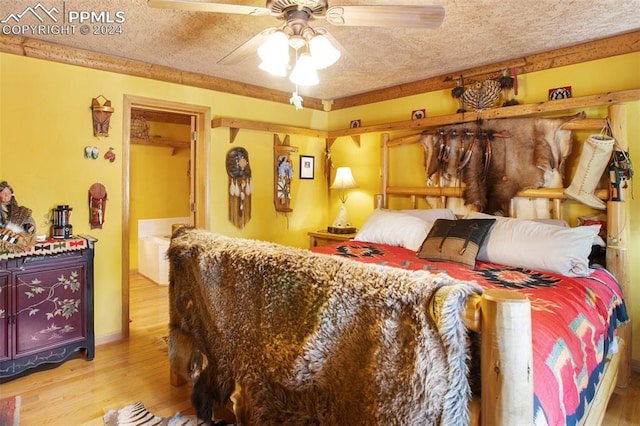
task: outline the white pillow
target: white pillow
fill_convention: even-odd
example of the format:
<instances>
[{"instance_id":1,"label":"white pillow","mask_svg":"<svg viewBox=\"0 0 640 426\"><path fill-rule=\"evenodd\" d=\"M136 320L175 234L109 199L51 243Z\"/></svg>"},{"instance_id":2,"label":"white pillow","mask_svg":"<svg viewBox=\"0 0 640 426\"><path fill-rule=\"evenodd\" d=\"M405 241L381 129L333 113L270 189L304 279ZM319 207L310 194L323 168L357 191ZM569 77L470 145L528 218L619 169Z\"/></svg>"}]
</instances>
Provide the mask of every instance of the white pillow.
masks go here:
<instances>
[{"instance_id":1,"label":"white pillow","mask_svg":"<svg viewBox=\"0 0 640 426\"><path fill-rule=\"evenodd\" d=\"M499 217L470 211L467 218L495 218L496 222L494 226L480 248L477 259L489 262L561 274L567 276L580 277L589 276L592 271L589 267L589 262L588 258L594 238L599 233L600 225L584 226L570 228L514 218Z\"/></svg>"},{"instance_id":2,"label":"white pillow","mask_svg":"<svg viewBox=\"0 0 640 426\"><path fill-rule=\"evenodd\" d=\"M399 210L399 212L413 216L421 219L427 222L434 223L438 219L443 219L456 220L457 218L455 214L451 209L445 208L435 208L433 209L413 209Z\"/></svg>"},{"instance_id":3,"label":"white pillow","mask_svg":"<svg viewBox=\"0 0 640 426\"><path fill-rule=\"evenodd\" d=\"M417 251L426 237L433 224L410 215L393 211L378 209L371 214L353 240L404 247L413 251Z\"/></svg>"}]
</instances>

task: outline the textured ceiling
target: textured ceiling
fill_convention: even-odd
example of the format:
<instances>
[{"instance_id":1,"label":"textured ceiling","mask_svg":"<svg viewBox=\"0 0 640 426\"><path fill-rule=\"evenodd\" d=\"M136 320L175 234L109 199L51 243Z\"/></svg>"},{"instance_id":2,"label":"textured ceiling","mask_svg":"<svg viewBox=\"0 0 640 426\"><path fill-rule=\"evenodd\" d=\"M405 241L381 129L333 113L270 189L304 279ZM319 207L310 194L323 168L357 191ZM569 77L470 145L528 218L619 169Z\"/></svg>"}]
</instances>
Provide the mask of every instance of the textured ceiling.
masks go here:
<instances>
[{"instance_id":1,"label":"textured ceiling","mask_svg":"<svg viewBox=\"0 0 640 426\"><path fill-rule=\"evenodd\" d=\"M442 28L434 29L360 27L337 27L322 21L313 21L312 26L323 25L347 52L335 65L319 72L321 81L317 86L298 89L302 95L327 100L368 92L471 68L578 44L640 29L640 0L411 0L329 0L329 6L374 4L441 5L446 10ZM7 34L7 27L14 34L101 53L208 75L290 93L294 86L285 78L272 77L257 68L258 62L257 53L234 65L220 65L216 62L264 29L277 26L282 22L271 17L220 14L148 8L145 0L30 0L0 0L0 18L3 34ZM92 12L103 21L124 19L123 23L113 25L122 32L113 35L81 34L79 22L73 34L47 34L53 26L50 17L40 23L32 13L11 17L39 4L48 10L54 7L59 10L57 26L68 25L69 12ZM258 0L220 0L217 2L264 7L265 2ZM89 23L90 29L109 30L108 26ZM27 29L22 25L39 25L47 31Z\"/></svg>"}]
</instances>

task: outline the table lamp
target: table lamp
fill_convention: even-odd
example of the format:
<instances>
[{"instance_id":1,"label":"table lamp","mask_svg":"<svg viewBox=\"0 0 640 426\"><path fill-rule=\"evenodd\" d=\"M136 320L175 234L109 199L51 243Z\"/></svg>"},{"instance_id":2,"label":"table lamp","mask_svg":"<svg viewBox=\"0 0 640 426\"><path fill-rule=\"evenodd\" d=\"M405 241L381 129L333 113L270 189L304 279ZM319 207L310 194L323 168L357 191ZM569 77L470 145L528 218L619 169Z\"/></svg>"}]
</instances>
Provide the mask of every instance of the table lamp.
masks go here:
<instances>
[{"instance_id":1,"label":"table lamp","mask_svg":"<svg viewBox=\"0 0 640 426\"><path fill-rule=\"evenodd\" d=\"M328 227L328 233L345 234L353 233L357 230L351 224L348 216L345 204L347 197L345 193L346 189L356 188L357 186L352 174L350 167L337 167L334 183L329 187L332 189L340 189L341 191L340 198L342 202L339 212L332 225Z\"/></svg>"}]
</instances>

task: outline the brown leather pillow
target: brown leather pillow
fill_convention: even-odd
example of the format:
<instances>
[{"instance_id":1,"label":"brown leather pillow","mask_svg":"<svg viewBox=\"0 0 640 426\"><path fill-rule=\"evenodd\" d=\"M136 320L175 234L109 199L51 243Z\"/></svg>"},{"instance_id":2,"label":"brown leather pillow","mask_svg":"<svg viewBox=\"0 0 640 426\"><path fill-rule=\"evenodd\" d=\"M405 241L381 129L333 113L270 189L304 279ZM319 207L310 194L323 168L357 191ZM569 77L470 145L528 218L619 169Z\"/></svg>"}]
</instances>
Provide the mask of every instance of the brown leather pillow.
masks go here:
<instances>
[{"instance_id":1,"label":"brown leather pillow","mask_svg":"<svg viewBox=\"0 0 640 426\"><path fill-rule=\"evenodd\" d=\"M476 257L481 245L494 223L496 219L463 219L457 220L437 219L426 238L422 244L417 254L418 258L434 261L449 261L462 264L471 268L475 268Z\"/></svg>"}]
</instances>

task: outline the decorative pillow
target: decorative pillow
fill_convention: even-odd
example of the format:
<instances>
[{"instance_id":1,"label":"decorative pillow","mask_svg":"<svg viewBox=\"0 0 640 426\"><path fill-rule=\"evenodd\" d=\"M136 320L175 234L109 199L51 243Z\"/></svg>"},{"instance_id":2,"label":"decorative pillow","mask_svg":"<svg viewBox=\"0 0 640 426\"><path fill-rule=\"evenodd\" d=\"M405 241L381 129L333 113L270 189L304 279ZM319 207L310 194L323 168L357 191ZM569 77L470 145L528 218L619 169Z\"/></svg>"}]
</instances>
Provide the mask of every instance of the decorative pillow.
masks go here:
<instances>
[{"instance_id":1,"label":"decorative pillow","mask_svg":"<svg viewBox=\"0 0 640 426\"><path fill-rule=\"evenodd\" d=\"M496 219L463 219L459 220L437 219L434 223L427 237L423 243L418 253L418 257L428 260L437 261L449 261L459 263L474 269L477 256L480 246L494 223Z\"/></svg>"},{"instance_id":2,"label":"decorative pillow","mask_svg":"<svg viewBox=\"0 0 640 426\"><path fill-rule=\"evenodd\" d=\"M588 259L593 241L601 226L583 226L570 228L514 218L498 217L476 212L472 212L467 215L468 218L496 218L496 223L487 239L481 247L478 256L478 260L560 274L568 276L589 276L591 272Z\"/></svg>"},{"instance_id":3,"label":"decorative pillow","mask_svg":"<svg viewBox=\"0 0 640 426\"><path fill-rule=\"evenodd\" d=\"M353 240L397 246L401 246L413 251L417 250L426 237L432 224L410 215L388 210L376 209L369 217Z\"/></svg>"},{"instance_id":4,"label":"decorative pillow","mask_svg":"<svg viewBox=\"0 0 640 426\"><path fill-rule=\"evenodd\" d=\"M434 209L413 209L399 210L399 212L413 216L421 219L427 222L434 223L438 219L449 219L453 220L457 219L456 215L451 209L445 208L436 208Z\"/></svg>"}]
</instances>

